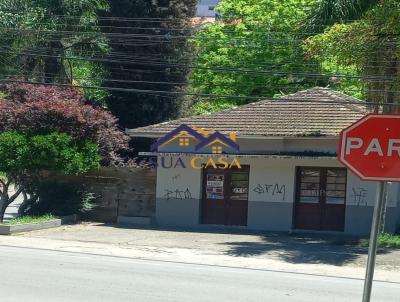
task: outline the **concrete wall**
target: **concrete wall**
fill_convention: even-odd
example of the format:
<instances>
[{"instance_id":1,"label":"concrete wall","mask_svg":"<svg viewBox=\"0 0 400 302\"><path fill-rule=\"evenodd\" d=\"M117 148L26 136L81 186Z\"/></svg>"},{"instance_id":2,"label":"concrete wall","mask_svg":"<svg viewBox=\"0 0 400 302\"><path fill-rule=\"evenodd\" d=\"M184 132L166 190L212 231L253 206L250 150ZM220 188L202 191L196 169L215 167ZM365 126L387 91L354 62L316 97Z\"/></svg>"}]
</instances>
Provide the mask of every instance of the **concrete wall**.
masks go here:
<instances>
[{"instance_id":1,"label":"concrete wall","mask_svg":"<svg viewBox=\"0 0 400 302\"><path fill-rule=\"evenodd\" d=\"M202 171L190 168L190 157L181 157L186 167L178 166L175 168L167 169L160 166L157 170L156 210L156 220L158 224L191 226L199 224L200 220L201 179ZM176 163L177 157L171 157L174 163Z\"/></svg>"},{"instance_id":2,"label":"concrete wall","mask_svg":"<svg viewBox=\"0 0 400 302\"><path fill-rule=\"evenodd\" d=\"M295 176L296 166L341 167L336 159L326 158L322 159L312 158L273 158L265 156L256 158L248 157L241 157L240 161L242 165L250 165L249 194L248 223L248 229L283 231L290 231L293 227L293 211L295 196ZM190 168L190 157L181 157L185 163L186 168L181 167L166 169L159 167L157 173L157 191L156 220L158 224L193 226L199 225L201 216L201 203L202 171ZM365 235L369 233L372 215L376 194L377 184L372 182L363 182L355 176L348 172L346 199L345 233L360 235ZM389 187L388 207L386 220L387 230L393 232L398 224L398 196L399 186L394 184ZM173 162L177 160L175 156Z\"/></svg>"},{"instance_id":3,"label":"concrete wall","mask_svg":"<svg viewBox=\"0 0 400 302\"><path fill-rule=\"evenodd\" d=\"M87 190L93 193L96 198L94 202L95 206L92 210L85 214L87 219L103 222L117 222L118 216L129 217L155 217L156 200L155 196L156 186L156 170L137 168L102 168L101 170L78 176L62 176L57 178L53 177L53 180L67 182L84 184Z\"/></svg>"},{"instance_id":4,"label":"concrete wall","mask_svg":"<svg viewBox=\"0 0 400 302\"><path fill-rule=\"evenodd\" d=\"M346 211L345 232L351 234L369 234L377 192L377 182L368 182L362 181L356 176L349 172L348 173L348 182L346 196ZM388 184L388 194L386 215L385 230L389 232L395 232L397 228L398 218L399 218L398 211L398 185L394 183Z\"/></svg>"}]
</instances>

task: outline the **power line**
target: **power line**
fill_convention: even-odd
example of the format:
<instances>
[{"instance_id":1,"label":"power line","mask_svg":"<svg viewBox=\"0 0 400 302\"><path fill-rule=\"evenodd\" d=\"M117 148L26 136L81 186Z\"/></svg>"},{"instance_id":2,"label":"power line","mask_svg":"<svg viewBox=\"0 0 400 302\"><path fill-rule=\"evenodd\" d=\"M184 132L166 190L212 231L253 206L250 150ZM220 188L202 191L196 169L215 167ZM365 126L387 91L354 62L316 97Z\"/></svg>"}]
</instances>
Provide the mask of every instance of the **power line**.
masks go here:
<instances>
[{"instance_id":1,"label":"power line","mask_svg":"<svg viewBox=\"0 0 400 302\"><path fill-rule=\"evenodd\" d=\"M54 55L48 54L43 48L38 50L26 50L17 55L40 57L52 57L52 58L101 63L128 64L132 64L140 66L154 66L159 69L164 68L203 70L215 72L225 72L234 73L240 75L250 75L259 76L268 75L289 76L308 77L316 79L339 78L367 81L383 82L390 81L398 77L393 77L377 75L362 76L345 74L325 73L284 71L277 69L283 67L280 65L320 67L318 63L312 64L293 62L272 62L272 66L265 65L259 66L268 62L243 62L247 64L246 68L191 65L188 58L179 62L173 62L168 60L160 61L165 58L158 58L135 56L128 53L118 52L105 53L93 51L91 53L94 57L81 57ZM145 47L149 45L162 44L185 45L189 42L167 41L140 40L145 38L154 39L167 37L164 35L157 35L130 33L106 33L89 31L85 32L63 31L45 31L43 37L48 41L53 41L47 38L53 35L68 33L79 34L98 34L100 38L104 38L103 34L108 34L113 35L107 38L121 41L120 43L108 41L104 42L113 45ZM157 82L135 81L111 79L102 79L106 82L121 83L164 84L173 85L167 82ZM128 69L134 72L163 73L167 73L171 74L171 71L157 70L133 69ZM304 41L297 39L267 39L266 43L281 42L288 42L293 43L297 41ZM230 47L228 43L232 42L235 47L242 46L248 48L250 45L240 45L236 43L239 38L231 40L225 41ZM389 68L391 67L381 65L363 66L364 67L378 67ZM183 36L176 35L175 38L186 38L194 36L181 35ZM119 69L106 67L110 70L127 71L127 69ZM149 90L142 90L136 93L145 93L150 94ZM276 67L271 70L262 70L263 67ZM204 97L212 94L196 94L196 96ZM12 50L10 47L10 52L1 51L0 53L11 54ZM59 51L55 48L46 48L52 51ZM130 42L142 43L144 44L126 44ZM108 89L105 87L98 87L94 89ZM211 97L223 97L225 96L215 95ZM210 41L214 40L218 42L218 37ZM378 62L391 62L389 61L375 61ZM254 47L260 48L261 44ZM247 41L246 36L242 40ZM235 65L241 62L235 61ZM256 69L248 69L253 66ZM86 86L83 88L93 89L91 88ZM165 93L167 92L157 91L159 93ZM17 34L19 29L11 29L17 31ZM174 74L179 72L173 70ZM149 28L139 28L145 30ZM105 57L95 57L101 55ZM180 71L183 75L184 70ZM393 91L387 90L389 92L394 93ZM223 87L222 84L216 84ZM119 89L114 86L113 89ZM250 98L243 96L239 96L245 98Z\"/></svg>"},{"instance_id":2,"label":"power line","mask_svg":"<svg viewBox=\"0 0 400 302\"><path fill-rule=\"evenodd\" d=\"M106 21L129 22L144 22L167 23L178 23L184 21L190 22L191 17L187 17L186 19L182 19L166 18L143 18L137 17L133 18L121 17L112 16L114 17L99 16L95 16L94 20L102 21ZM62 15L52 14L43 14L53 18L72 19L76 19L81 20L85 16ZM7 12L16 15L23 15L23 16L27 13L34 14L34 11L15 11L0 9L0 12L4 13ZM39 12L42 13L44 12Z\"/></svg>"},{"instance_id":3,"label":"power line","mask_svg":"<svg viewBox=\"0 0 400 302\"><path fill-rule=\"evenodd\" d=\"M158 31L162 31L183 32L192 31L195 29L191 27L185 28L181 28L159 27L152 27L124 26L103 25L95 24L88 24L90 25L81 24L58 23L54 24L41 22L35 22L35 26L42 25L47 25L51 27L63 27L82 28L86 28L91 27L97 29L107 28L111 29L126 30L137 30ZM10 28L8 27L2 27L5 28Z\"/></svg>"},{"instance_id":4,"label":"power line","mask_svg":"<svg viewBox=\"0 0 400 302\"><path fill-rule=\"evenodd\" d=\"M97 16L96 19L107 20L112 20L127 21L131 20L136 21L134 20L140 21L144 20L165 21L173 21L175 18L167 17L134 17L110 16ZM80 19L84 16L78 16L63 14L52 14L41 11L39 13L52 17L56 17L70 19ZM2 8L0 12L5 12L18 15L19 14L25 14L29 11L10 9L6 9ZM312 12L312 9L305 7L304 6L301 10L299 7L295 8L299 11L308 12ZM332 21L332 18L315 18L312 20L327 21ZM358 19L344 19L342 20L348 22L353 21L358 21ZM29 13L35 12L30 10ZM159 6L162 7L164 6Z\"/></svg>"},{"instance_id":5,"label":"power line","mask_svg":"<svg viewBox=\"0 0 400 302\"><path fill-rule=\"evenodd\" d=\"M22 83L35 85L50 86L55 86L76 88L91 89L102 89L106 90L115 91L129 92L141 94L176 95L174 96L180 95L193 96L209 98L223 98L234 99L257 100L264 100L287 101L291 102L312 103L326 104L361 105L375 105L400 106L397 104L385 103L385 104L374 102L352 101L335 101L321 100L320 97L307 97L303 99L294 98L286 97L282 97L271 99L271 97L259 96L248 96L226 95L221 95L198 93L192 93L176 91L167 91L149 90L126 88L105 87L97 86L75 85L55 83L44 83L29 81L25 81L5 79L0 79L0 82L11 83Z\"/></svg>"},{"instance_id":6,"label":"power line","mask_svg":"<svg viewBox=\"0 0 400 302\"><path fill-rule=\"evenodd\" d=\"M97 29L105 28L116 29L122 29L151 31L158 32L156 31L179 32L188 32L195 31L191 36L185 35L181 36L175 35L175 37L184 38L194 37L193 35L199 34L206 29L202 28L198 29L189 27L190 28L176 28L154 27L138 27L130 26L122 27L118 26L94 25L85 25L69 24L67 23L57 24L35 23L35 25L46 25L60 27L80 27L84 28L91 27ZM32 28L0 27L0 29L18 31L33 32L37 32L55 34L65 33L74 34L100 34L131 35L134 33L123 33L105 32L100 30L87 32L79 31L64 31L55 29L51 30L52 29L43 30ZM220 33L227 34L236 34L241 35L246 33L269 34L267 35L276 34L282 34L289 35L289 33L284 31L278 31L269 29L265 30L262 27L261 29L253 30L248 29L248 30L241 31L222 29L221 28ZM318 32L296 32L297 34L312 35L319 34ZM236 38L244 40L252 37L245 37L241 36ZM292 38L289 40L298 41L302 41L304 40ZM208 39L213 39L210 37L205 37ZM292 36L295 33L291 32ZM270 38L267 39L271 40Z\"/></svg>"},{"instance_id":7,"label":"power line","mask_svg":"<svg viewBox=\"0 0 400 302\"><path fill-rule=\"evenodd\" d=\"M73 35L100 34L109 37L147 37L170 38L168 39L177 38L193 38L195 35L166 35L152 34L154 35L139 33L117 33L113 32L91 31L82 31L60 30L47 30L30 28L20 28L0 27L0 28L8 31L27 32L32 32L44 34L69 34ZM264 32L260 31L247 31L247 33L266 34L271 35L275 34L292 35L293 32L270 30ZM219 37L209 37L205 36L199 37L198 35L197 39L202 38L206 40L212 40L219 39ZM292 39L275 39L276 40L303 41L303 39L290 38ZM318 34L320 33L302 32L298 32L298 34ZM242 40L253 38L251 37L236 37L236 39L244 39ZM397 42L391 41L383 41L383 43L388 43L392 44ZM273 39L266 37L267 42L275 40ZM243 32L232 31L232 33L243 34ZM148 28L140 28L144 30L148 30ZM394 34L397 38L400 34ZM167 29L160 28L160 30L165 30ZM221 33L227 33L222 30ZM350 32L341 32L344 33L352 33Z\"/></svg>"},{"instance_id":8,"label":"power line","mask_svg":"<svg viewBox=\"0 0 400 302\"><path fill-rule=\"evenodd\" d=\"M161 41L139 40L146 44L130 44L126 42L120 42L120 43L104 41L105 44L119 45L124 46L135 46L139 47L143 46L147 46L146 43L151 43L148 45L165 44L171 43L171 46L177 46L181 45L183 46L187 46L189 42L180 43L176 43L172 41ZM66 45L66 48L42 47L37 47L36 49L44 49L65 51L65 49L72 48L74 47L73 43L72 45ZM393 61L387 60L370 60L369 63L390 63ZM252 45L241 45L241 46L247 48L245 49L252 48L260 49L261 45L256 46ZM96 42L83 42L77 41L75 45L86 44L92 44ZM274 48L270 50L278 51L276 50L284 50L288 47L281 47L283 48L276 47L272 47ZM369 54L379 54L384 50L378 50L376 51L370 51ZM367 65L363 67L386 67L388 66ZM46 42L63 42L59 40L48 40L47 38ZM91 53L99 53L104 55L108 52L101 52L91 51ZM11 50L15 53L15 48ZM201 54L201 50L198 55L199 57ZM240 45L231 45L237 47ZM33 51L40 52L34 49ZM338 56L337 60L341 59ZM12 49L9 46L8 49ZM8 47L2 47L7 48ZM391 48L386 48L389 49Z\"/></svg>"},{"instance_id":9,"label":"power line","mask_svg":"<svg viewBox=\"0 0 400 302\"><path fill-rule=\"evenodd\" d=\"M135 80L112 79L104 78L100 78L86 77L88 78L77 77L73 76L72 80L91 81L99 81L105 83L137 84L160 85L183 86L187 86L191 82L177 82L157 81ZM364 91L373 92L387 93L389 92L395 94L400 94L400 91L391 90L375 89L364 89L366 88L355 89L343 88L342 91L347 92L366 92ZM215 84L208 85L208 88L215 87L229 88L233 89L237 89L241 87L247 87L247 85L238 83L230 84L219 83ZM291 90L291 86L304 87L309 83L292 83L284 85L274 84L275 89L277 87L284 89ZM37 75L41 80L48 79L52 79L55 78L49 75L58 76L60 74L51 73L47 73L47 75ZM256 89L264 88L268 90L267 84L263 85L252 85L251 88ZM13 77L13 74L2 74L5 76ZM102 89L100 85L98 89ZM42 83L41 81L36 83Z\"/></svg>"},{"instance_id":10,"label":"power line","mask_svg":"<svg viewBox=\"0 0 400 302\"><path fill-rule=\"evenodd\" d=\"M217 72L235 73L250 74L266 74L281 75L302 76L315 78L329 78L333 77L338 78L357 79L384 80L392 80L397 77L391 76L375 76L371 75L365 76L334 74L310 73L279 71L265 70L243 69L236 68L214 67L196 66L181 64L177 64L161 62L149 62L138 60L131 60L127 61L115 60L96 58L83 58L64 56L59 56L43 54L21 53L17 55L22 55L42 57L47 57L61 59L61 58L65 59L81 61L91 61L95 62L127 64L169 67L185 68L190 69L209 70ZM0 53L8 53L10 52L1 51L0 49Z\"/></svg>"},{"instance_id":11,"label":"power line","mask_svg":"<svg viewBox=\"0 0 400 302\"><path fill-rule=\"evenodd\" d=\"M144 84L162 85L183 86L190 84L190 81L183 82L161 81L137 80L131 80L119 79L103 77L91 77L93 76L85 77L73 76L72 80L92 81L111 82L121 83ZM246 87L249 85L245 83L210 83L206 85L208 88L213 87L236 88L242 87ZM31 77L37 77L41 79L52 79L60 75L56 73L48 73L32 73ZM274 84L274 87L286 88L290 88L290 86L303 86L309 84L306 82L293 82L285 85L281 84ZM400 91L393 90L389 89L384 90L382 89L368 89L368 92L383 92L400 93ZM263 85L252 85L251 88L261 88L268 89L267 83ZM362 91L366 89L360 87L360 89L344 89L347 91ZM4 76L11 77L15 76L12 74L1 74Z\"/></svg>"}]
</instances>

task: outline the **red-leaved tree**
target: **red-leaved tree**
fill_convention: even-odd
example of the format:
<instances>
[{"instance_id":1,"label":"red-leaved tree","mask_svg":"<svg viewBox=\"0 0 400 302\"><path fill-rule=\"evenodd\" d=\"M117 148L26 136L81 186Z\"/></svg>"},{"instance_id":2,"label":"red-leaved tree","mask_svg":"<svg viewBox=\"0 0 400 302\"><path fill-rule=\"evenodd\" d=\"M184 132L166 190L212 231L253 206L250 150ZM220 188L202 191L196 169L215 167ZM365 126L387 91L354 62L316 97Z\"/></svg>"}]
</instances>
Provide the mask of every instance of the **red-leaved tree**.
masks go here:
<instances>
[{"instance_id":1,"label":"red-leaved tree","mask_svg":"<svg viewBox=\"0 0 400 302\"><path fill-rule=\"evenodd\" d=\"M23 214L39 197L35 183L39 182L43 173L37 169L49 171L62 172L69 164L76 169L70 169L68 173L79 173L87 171L100 163L103 166L115 166L132 165L134 161L128 160L129 148L129 140L122 130L118 128L117 120L109 111L87 103L79 90L61 87L15 83L0 87L0 90L6 94L6 98L0 101L0 150L3 158L0 158L0 222L6 209L21 193L24 200L19 209L19 214ZM13 183L16 192L10 196L9 189Z\"/></svg>"},{"instance_id":2,"label":"red-leaved tree","mask_svg":"<svg viewBox=\"0 0 400 302\"><path fill-rule=\"evenodd\" d=\"M85 139L98 143L101 157L101 164L104 166L119 166L132 163L125 156L129 151L128 138L122 130L118 128L117 119L107 110L87 104L79 90L72 88L68 88L53 86L36 85L19 83L12 83L4 86L2 90L7 93L7 99L0 101L0 132L9 131L16 131L29 134L48 133L54 132L65 133L78 140Z\"/></svg>"}]
</instances>

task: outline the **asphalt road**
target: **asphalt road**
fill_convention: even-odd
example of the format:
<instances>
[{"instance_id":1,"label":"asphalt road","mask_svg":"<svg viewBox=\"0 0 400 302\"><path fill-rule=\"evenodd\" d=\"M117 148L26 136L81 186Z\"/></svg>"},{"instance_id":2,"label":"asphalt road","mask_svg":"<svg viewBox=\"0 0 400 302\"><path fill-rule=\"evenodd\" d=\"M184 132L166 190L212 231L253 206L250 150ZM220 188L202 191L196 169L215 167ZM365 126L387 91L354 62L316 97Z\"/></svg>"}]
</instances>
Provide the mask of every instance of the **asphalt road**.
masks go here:
<instances>
[{"instance_id":1,"label":"asphalt road","mask_svg":"<svg viewBox=\"0 0 400 302\"><path fill-rule=\"evenodd\" d=\"M269 301L276 302L297 301L319 301L361 301L362 284L361 280L269 271L155 261L102 256L78 253L70 253L31 249L6 247L0 246L0 258L2 271L0 276L0 302L18 302L22 301L37 302L82 301L86 302L121 301L149 302L184 301L208 301L212 302L227 301ZM375 282L372 302L400 301L400 283Z\"/></svg>"}]
</instances>

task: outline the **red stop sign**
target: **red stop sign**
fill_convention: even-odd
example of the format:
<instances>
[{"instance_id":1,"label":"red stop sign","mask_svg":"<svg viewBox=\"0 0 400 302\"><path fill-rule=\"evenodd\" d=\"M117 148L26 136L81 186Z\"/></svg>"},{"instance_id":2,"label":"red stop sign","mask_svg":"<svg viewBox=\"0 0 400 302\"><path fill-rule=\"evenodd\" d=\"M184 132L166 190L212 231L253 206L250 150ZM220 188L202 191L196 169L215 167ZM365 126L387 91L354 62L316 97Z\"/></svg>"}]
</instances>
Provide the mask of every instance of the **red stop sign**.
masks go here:
<instances>
[{"instance_id":1,"label":"red stop sign","mask_svg":"<svg viewBox=\"0 0 400 302\"><path fill-rule=\"evenodd\" d=\"M400 115L390 114L369 114L359 120L341 132L339 145L338 160L355 174L364 180L379 181L400 181Z\"/></svg>"}]
</instances>

